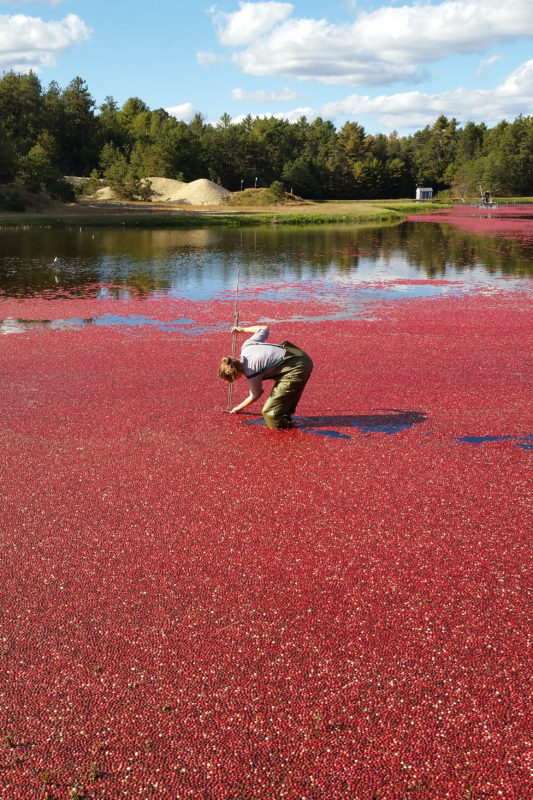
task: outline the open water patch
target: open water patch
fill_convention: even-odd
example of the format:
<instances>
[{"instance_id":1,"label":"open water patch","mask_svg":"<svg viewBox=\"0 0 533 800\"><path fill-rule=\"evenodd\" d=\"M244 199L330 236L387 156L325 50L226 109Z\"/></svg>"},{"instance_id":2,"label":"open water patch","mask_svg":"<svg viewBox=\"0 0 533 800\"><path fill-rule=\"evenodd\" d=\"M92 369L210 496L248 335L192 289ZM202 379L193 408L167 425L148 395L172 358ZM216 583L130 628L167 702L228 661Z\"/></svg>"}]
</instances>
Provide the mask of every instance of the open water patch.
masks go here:
<instances>
[{"instance_id":1,"label":"open water patch","mask_svg":"<svg viewBox=\"0 0 533 800\"><path fill-rule=\"evenodd\" d=\"M345 439L349 440L352 438L350 435L341 433L337 431L333 431L322 429L317 429L301 427L302 432L317 435L325 437L332 439ZM295 427L299 427L301 426L296 425Z\"/></svg>"},{"instance_id":2,"label":"open water patch","mask_svg":"<svg viewBox=\"0 0 533 800\"><path fill-rule=\"evenodd\" d=\"M461 437L456 437L455 441L465 444L481 445L487 443L491 443L505 441L513 441L520 448L526 450L533 450L533 434L523 436L505 435L484 435L478 436L474 435Z\"/></svg>"},{"instance_id":3,"label":"open water patch","mask_svg":"<svg viewBox=\"0 0 533 800\"><path fill-rule=\"evenodd\" d=\"M380 434L391 435L407 431L428 419L424 412L395 410L387 411L383 413L353 415L345 414L337 415L298 417L293 418L292 430L298 430L303 433L321 436L331 439L341 439L348 440L353 439L351 435L337 429L356 428L362 435L367 436ZM483 444L507 441L512 442L518 447L524 450L533 450L533 434L521 435L472 435L452 438L456 442L478 446ZM243 423L249 426L260 426L266 428L266 424L262 417L258 417Z\"/></svg>"},{"instance_id":4,"label":"open water patch","mask_svg":"<svg viewBox=\"0 0 533 800\"><path fill-rule=\"evenodd\" d=\"M426 421L428 417L422 412L384 409L377 413L356 415L348 414L298 417L293 418L293 429L299 430L303 433L316 435L334 439L342 439L349 440L353 437L349 434L339 431L338 428L358 428L363 435L380 434L392 435L410 429L416 424ZM243 424L266 426L262 416Z\"/></svg>"}]
</instances>

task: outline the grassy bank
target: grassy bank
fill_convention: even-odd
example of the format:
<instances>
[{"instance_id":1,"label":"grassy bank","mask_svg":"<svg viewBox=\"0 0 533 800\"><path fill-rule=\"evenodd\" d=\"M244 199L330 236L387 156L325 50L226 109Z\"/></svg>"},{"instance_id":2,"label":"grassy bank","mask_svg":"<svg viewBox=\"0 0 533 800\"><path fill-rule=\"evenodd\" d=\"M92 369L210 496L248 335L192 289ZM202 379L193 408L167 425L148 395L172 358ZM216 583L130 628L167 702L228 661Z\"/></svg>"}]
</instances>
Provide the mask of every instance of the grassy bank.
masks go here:
<instances>
[{"instance_id":1,"label":"grassy bank","mask_svg":"<svg viewBox=\"0 0 533 800\"><path fill-rule=\"evenodd\" d=\"M251 206L223 206L204 208L197 207L153 206L146 204L81 204L62 207L40 213L0 213L0 228L32 228L111 227L188 228L215 227L237 227L267 225L293 225L362 224L388 222L399 222L409 214L444 208L443 204L418 204L410 200L391 201L362 201L342 202L338 201L289 203L258 208Z\"/></svg>"}]
</instances>

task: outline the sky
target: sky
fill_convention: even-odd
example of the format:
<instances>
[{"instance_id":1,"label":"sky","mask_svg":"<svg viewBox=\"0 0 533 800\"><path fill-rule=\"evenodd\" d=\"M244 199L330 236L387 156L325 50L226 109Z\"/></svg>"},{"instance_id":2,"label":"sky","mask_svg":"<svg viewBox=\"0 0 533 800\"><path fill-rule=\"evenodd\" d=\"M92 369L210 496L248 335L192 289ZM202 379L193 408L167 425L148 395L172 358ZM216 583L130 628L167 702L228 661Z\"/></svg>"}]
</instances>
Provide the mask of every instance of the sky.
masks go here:
<instances>
[{"instance_id":1,"label":"sky","mask_svg":"<svg viewBox=\"0 0 533 800\"><path fill-rule=\"evenodd\" d=\"M358 122L369 134L397 132L404 136L433 123L440 114L456 118L462 127L468 120L493 126L503 119L533 114L533 0L369 0L222 0L213 4L210 0L40 0L0 0L0 72L34 70L45 89L54 80L63 89L76 75L84 79L97 107L110 95L121 106L130 97L140 97L151 109L164 108L177 118L189 122L197 112L214 125L226 113L236 122L247 116L275 116L294 121L305 115L309 121L318 117L332 121L338 130L347 121Z\"/></svg>"}]
</instances>

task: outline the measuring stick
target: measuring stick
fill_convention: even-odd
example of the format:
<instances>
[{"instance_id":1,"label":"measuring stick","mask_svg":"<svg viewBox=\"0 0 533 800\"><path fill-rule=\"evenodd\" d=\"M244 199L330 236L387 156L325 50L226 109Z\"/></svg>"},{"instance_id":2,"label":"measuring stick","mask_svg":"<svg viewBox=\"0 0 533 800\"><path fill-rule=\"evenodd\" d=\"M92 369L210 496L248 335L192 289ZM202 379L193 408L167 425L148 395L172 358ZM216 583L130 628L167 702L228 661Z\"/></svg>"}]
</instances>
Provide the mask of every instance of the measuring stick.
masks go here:
<instances>
[{"instance_id":1,"label":"measuring stick","mask_svg":"<svg viewBox=\"0 0 533 800\"><path fill-rule=\"evenodd\" d=\"M236 293L235 298L234 311L233 328L237 327L239 323L238 299L240 270L240 266L237 273ZM231 354L232 358L235 358L236 354L237 332L233 329L232 336L232 349ZM233 383L230 381L228 388L228 401L227 412L231 411L232 401Z\"/></svg>"}]
</instances>

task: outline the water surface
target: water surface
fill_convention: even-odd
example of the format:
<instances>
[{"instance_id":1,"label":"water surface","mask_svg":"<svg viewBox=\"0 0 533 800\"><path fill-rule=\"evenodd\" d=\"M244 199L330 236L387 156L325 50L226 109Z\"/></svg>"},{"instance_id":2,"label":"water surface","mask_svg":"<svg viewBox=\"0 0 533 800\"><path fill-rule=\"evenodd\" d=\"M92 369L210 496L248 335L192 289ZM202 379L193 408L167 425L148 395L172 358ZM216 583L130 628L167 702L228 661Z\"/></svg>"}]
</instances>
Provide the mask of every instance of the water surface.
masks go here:
<instances>
[{"instance_id":1,"label":"water surface","mask_svg":"<svg viewBox=\"0 0 533 800\"><path fill-rule=\"evenodd\" d=\"M406 222L401 224L361 227L354 226L264 227L241 229L162 230L156 229L91 228L8 230L0 231L0 298L92 298L124 301L124 314L103 313L91 318L43 319L12 318L0 311L0 329L4 334L45 327L77 328L84 325L135 326L157 324L169 330L178 329L195 334L194 320L182 317L162 323L147 315L127 313L128 299L181 298L196 301L207 301L233 294L239 270L241 297L252 294L259 299L298 302L298 315L291 319L305 319L305 301L314 298L332 306L321 319L371 318L372 305L382 300L398 300L414 297L433 297L505 287L506 291L521 290L533 274L533 251L526 241L503 239L461 231L451 226L434 223Z\"/></svg>"}]
</instances>

